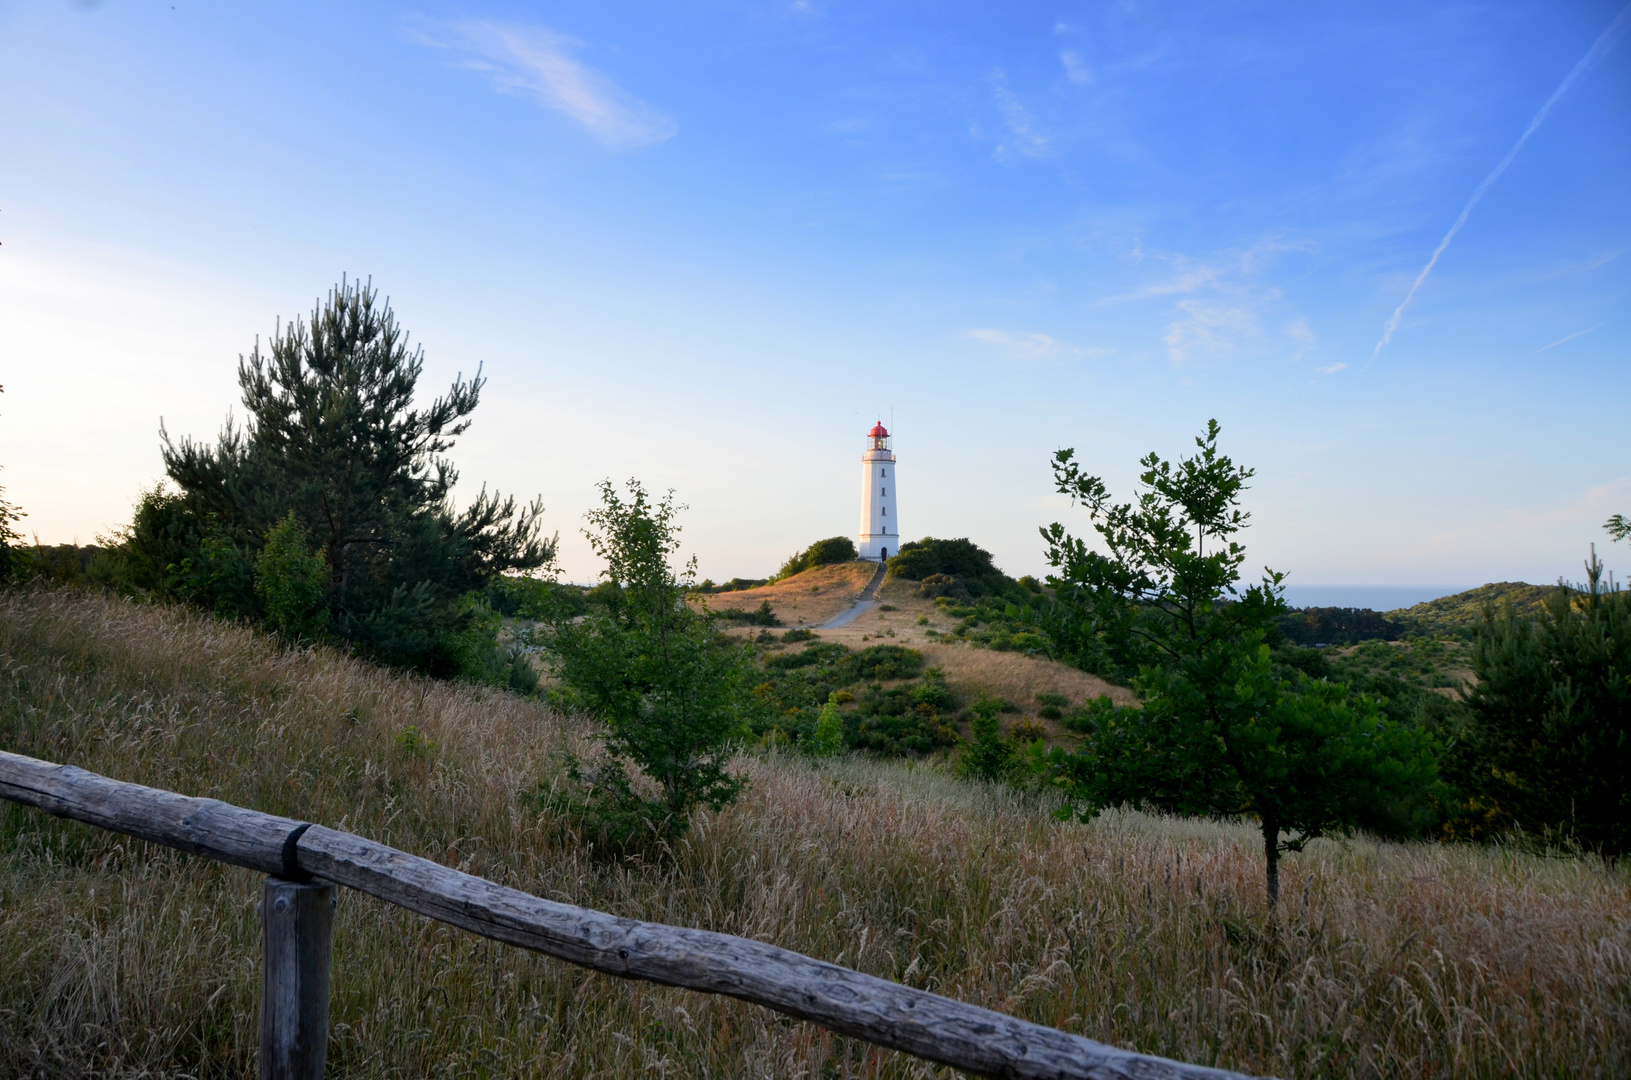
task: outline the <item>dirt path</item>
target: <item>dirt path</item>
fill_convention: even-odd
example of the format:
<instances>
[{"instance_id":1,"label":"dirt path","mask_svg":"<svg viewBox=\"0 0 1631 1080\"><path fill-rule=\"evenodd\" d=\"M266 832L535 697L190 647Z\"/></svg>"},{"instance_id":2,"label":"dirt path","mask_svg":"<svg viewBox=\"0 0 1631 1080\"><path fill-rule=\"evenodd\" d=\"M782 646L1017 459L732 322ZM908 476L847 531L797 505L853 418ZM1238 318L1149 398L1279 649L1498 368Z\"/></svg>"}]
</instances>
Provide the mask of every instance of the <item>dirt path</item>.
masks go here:
<instances>
[{"instance_id":1,"label":"dirt path","mask_svg":"<svg viewBox=\"0 0 1631 1080\"><path fill-rule=\"evenodd\" d=\"M848 625L877 605L877 595L886 573L886 564L880 562L877 570L855 603L847 610L814 628L820 630L837 629Z\"/></svg>"}]
</instances>

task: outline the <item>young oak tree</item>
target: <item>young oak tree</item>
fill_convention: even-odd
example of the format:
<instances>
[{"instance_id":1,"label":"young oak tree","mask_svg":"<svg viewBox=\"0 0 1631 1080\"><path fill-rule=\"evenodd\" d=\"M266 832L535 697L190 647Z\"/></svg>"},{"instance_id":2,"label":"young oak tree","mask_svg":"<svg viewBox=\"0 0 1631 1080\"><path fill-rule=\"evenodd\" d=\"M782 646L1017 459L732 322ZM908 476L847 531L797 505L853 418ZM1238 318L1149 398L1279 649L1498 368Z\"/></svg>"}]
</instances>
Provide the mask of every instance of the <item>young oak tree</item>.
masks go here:
<instances>
[{"instance_id":1,"label":"young oak tree","mask_svg":"<svg viewBox=\"0 0 1631 1080\"><path fill-rule=\"evenodd\" d=\"M1142 459L1141 489L1134 502L1115 504L1101 478L1083 473L1070 448L1057 452L1053 469L1058 490L1086 509L1106 555L1055 523L1043 529L1057 600L1042 622L1061 652L1080 662L1130 673L1140 706L1118 707L1101 697L1079 721L1085 738L1079 750L1035 751L1034 764L1071 799L1065 812L1087 818L1108 806L1151 807L1185 815L1254 816L1261 822L1269 906L1278 902L1278 858L1319 836L1350 831L1375 803L1432 782L1436 769L1429 737L1419 730L1387 724L1376 702L1350 694L1343 684L1307 680L1296 686L1275 678L1265 640L1274 617L1284 610L1280 574L1268 570L1261 584L1237 588L1246 551L1234 538L1249 522L1238 501L1253 473L1217 451L1219 427L1214 419L1196 442L1199 453L1172 463L1152 453Z\"/></svg>"},{"instance_id":2,"label":"young oak tree","mask_svg":"<svg viewBox=\"0 0 1631 1080\"><path fill-rule=\"evenodd\" d=\"M607 562L599 603L580 619L563 612L549 627L547 646L562 681L606 727L604 739L612 754L632 761L661 788L661 799L645 806L646 817L664 833L683 832L692 808L702 803L717 809L735 800L743 782L725 769L750 709L749 656L738 641L716 632L708 616L689 607L686 598L695 574L694 560L677 576L669 563L680 547L672 492L655 502L638 481L629 480L625 496L607 480L599 484L603 505L587 515L593 529L585 532L595 552ZM620 774L602 786L625 802L634 797Z\"/></svg>"}]
</instances>

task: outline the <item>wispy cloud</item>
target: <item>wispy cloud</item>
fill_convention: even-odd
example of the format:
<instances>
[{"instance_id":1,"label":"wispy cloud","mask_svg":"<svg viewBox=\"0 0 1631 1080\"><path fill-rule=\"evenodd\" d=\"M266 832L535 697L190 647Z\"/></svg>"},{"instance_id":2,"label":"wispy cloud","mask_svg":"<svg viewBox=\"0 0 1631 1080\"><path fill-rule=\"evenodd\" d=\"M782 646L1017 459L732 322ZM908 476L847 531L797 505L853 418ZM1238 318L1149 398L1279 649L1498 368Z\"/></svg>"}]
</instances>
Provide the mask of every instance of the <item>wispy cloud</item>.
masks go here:
<instances>
[{"instance_id":1,"label":"wispy cloud","mask_svg":"<svg viewBox=\"0 0 1631 1080\"><path fill-rule=\"evenodd\" d=\"M1013 332L989 328L979 328L966 331L965 336L1000 349L1012 357L1023 359L1053 359L1088 358L1106 355L1113 351L1107 348L1077 346L1042 333Z\"/></svg>"},{"instance_id":2,"label":"wispy cloud","mask_svg":"<svg viewBox=\"0 0 1631 1080\"><path fill-rule=\"evenodd\" d=\"M1568 335L1534 351L1533 356L1575 339L1591 332L1606 324L1606 320L1595 325Z\"/></svg>"},{"instance_id":3,"label":"wispy cloud","mask_svg":"<svg viewBox=\"0 0 1631 1080\"><path fill-rule=\"evenodd\" d=\"M1321 367L1317 369L1320 373L1329 375L1334 374L1349 367L1345 362L1335 362L1331 364Z\"/></svg>"},{"instance_id":4,"label":"wispy cloud","mask_svg":"<svg viewBox=\"0 0 1631 1080\"><path fill-rule=\"evenodd\" d=\"M420 31L411 36L421 45L451 50L459 56L460 66L483 73L498 92L521 94L576 121L607 148L626 149L661 142L673 137L677 130L673 121L624 91L606 77L579 62L570 54L584 43L544 27L492 22L473 22L444 26L439 33Z\"/></svg>"},{"instance_id":5,"label":"wispy cloud","mask_svg":"<svg viewBox=\"0 0 1631 1080\"><path fill-rule=\"evenodd\" d=\"M1176 298L1162 338L1173 363L1187 363L1269 346L1274 338L1262 325L1278 312L1282 334L1293 346L1292 360L1301 360L1318 342L1306 319L1284 310L1284 292L1263 279L1267 270L1282 253L1317 251L1313 242L1268 235L1247 248L1227 250L1205 258L1148 250L1138 243L1133 256L1134 262L1151 262L1169 268L1166 276L1127 292L1097 299L1099 306Z\"/></svg>"},{"instance_id":6,"label":"wispy cloud","mask_svg":"<svg viewBox=\"0 0 1631 1080\"><path fill-rule=\"evenodd\" d=\"M1284 330L1287 337L1296 342L1298 347L1296 352L1292 357L1293 361L1300 360L1307 351L1313 348L1316 343L1316 336L1309 327L1305 318L1299 318L1285 325Z\"/></svg>"},{"instance_id":7,"label":"wispy cloud","mask_svg":"<svg viewBox=\"0 0 1631 1080\"><path fill-rule=\"evenodd\" d=\"M1072 49L1066 49L1060 53L1060 58L1068 79L1073 83L1079 85L1086 85L1094 81L1094 75L1079 53Z\"/></svg>"},{"instance_id":8,"label":"wispy cloud","mask_svg":"<svg viewBox=\"0 0 1631 1080\"><path fill-rule=\"evenodd\" d=\"M1464 225L1473 209L1514 160L1518 153L1547 117L1552 108L1574 84L1593 70L1614 46L1631 23L1631 4L1627 4L1587 51L1543 105L1508 153L1476 188L1461 212L1409 289L1405 298L1387 321L1382 336L1373 350L1372 361L1390 342L1404 313L1446 249Z\"/></svg>"},{"instance_id":9,"label":"wispy cloud","mask_svg":"<svg viewBox=\"0 0 1631 1080\"><path fill-rule=\"evenodd\" d=\"M1205 356L1232 353L1259 334L1256 318L1246 307L1190 299L1178 302L1176 319L1168 325L1163 338L1173 362L1180 363Z\"/></svg>"},{"instance_id":10,"label":"wispy cloud","mask_svg":"<svg viewBox=\"0 0 1631 1080\"><path fill-rule=\"evenodd\" d=\"M1055 151L1048 136L1040 127L1016 95L1008 88L1005 73L999 68L992 75L994 101L1009 135L997 147L993 154L998 161L1010 161L1017 157L1040 159L1054 157Z\"/></svg>"}]
</instances>

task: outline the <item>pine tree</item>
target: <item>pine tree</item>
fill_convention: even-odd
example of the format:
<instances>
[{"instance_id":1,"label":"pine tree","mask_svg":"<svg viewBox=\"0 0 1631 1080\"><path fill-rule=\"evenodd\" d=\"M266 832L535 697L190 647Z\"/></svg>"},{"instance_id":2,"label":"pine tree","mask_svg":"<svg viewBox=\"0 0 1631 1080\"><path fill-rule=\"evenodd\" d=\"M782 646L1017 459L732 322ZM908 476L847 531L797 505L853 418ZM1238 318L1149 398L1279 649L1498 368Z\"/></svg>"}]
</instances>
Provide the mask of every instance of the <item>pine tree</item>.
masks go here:
<instances>
[{"instance_id":1,"label":"pine tree","mask_svg":"<svg viewBox=\"0 0 1631 1080\"><path fill-rule=\"evenodd\" d=\"M323 605L333 613L329 631L384 659L440 674L453 674L450 645L469 620L458 600L504 571L535 569L553 560L554 542L540 537L540 504L524 506L483 489L461 513L450 501L458 473L444 455L468 426L485 380L456 378L446 394L419 408L414 403L424 360L370 284L341 282L305 320L282 325L267 343L240 360L238 376L247 418L242 427L229 419L214 445L163 435L163 462L179 493L169 504L142 508L130 536L132 555L182 546L205 555L206 540L234 547L247 567L287 515L312 539L326 566ZM203 584L195 599L219 610L262 612L250 573Z\"/></svg>"}]
</instances>

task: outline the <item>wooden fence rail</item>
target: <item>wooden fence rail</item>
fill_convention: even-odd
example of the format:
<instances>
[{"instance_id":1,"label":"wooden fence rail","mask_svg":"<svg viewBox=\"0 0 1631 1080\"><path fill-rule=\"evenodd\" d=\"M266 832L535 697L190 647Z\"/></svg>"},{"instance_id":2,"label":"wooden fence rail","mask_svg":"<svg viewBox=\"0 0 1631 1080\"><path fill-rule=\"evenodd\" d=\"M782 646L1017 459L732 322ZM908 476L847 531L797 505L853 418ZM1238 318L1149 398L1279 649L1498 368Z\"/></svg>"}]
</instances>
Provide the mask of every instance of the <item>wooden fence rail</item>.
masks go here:
<instances>
[{"instance_id":1,"label":"wooden fence rail","mask_svg":"<svg viewBox=\"0 0 1631 1080\"><path fill-rule=\"evenodd\" d=\"M733 935L628 919L536 897L351 834L223 803L117 781L79 769L0 751L0 798L269 875L262 906L264 963L260 1061L262 1078L314 1080L322 1075L327 1031L329 929L333 882L478 934L616 976L734 997L867 1041L976 1074L1005 1077L1111 1080L1240 1080L1240 1074L1138 1054Z\"/></svg>"}]
</instances>

